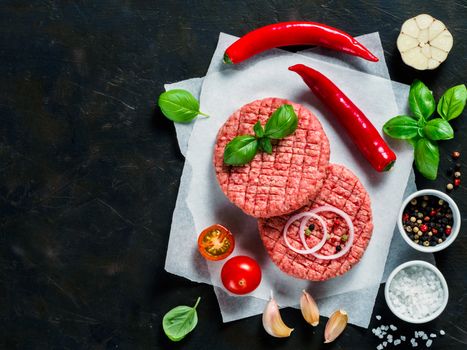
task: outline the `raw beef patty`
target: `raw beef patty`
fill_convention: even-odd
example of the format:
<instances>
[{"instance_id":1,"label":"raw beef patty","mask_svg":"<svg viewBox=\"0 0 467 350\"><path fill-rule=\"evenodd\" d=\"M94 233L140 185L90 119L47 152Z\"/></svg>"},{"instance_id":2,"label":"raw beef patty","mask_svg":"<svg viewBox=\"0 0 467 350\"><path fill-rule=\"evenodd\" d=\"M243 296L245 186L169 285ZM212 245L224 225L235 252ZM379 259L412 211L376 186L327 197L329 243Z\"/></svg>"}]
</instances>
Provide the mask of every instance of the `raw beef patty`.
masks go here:
<instances>
[{"instance_id":1,"label":"raw beef patty","mask_svg":"<svg viewBox=\"0 0 467 350\"><path fill-rule=\"evenodd\" d=\"M259 232L265 247L274 263L283 271L298 278L319 281L326 280L344 274L361 259L371 237L373 228L371 206L369 195L357 177L349 170L342 165L330 164L327 169L327 176L316 198L304 207L291 214L259 220ZM286 223L292 215L319 207L325 205L331 205L342 210L349 215L354 225L355 235L353 244L349 252L342 257L332 260L324 260L316 258L312 255L302 255L293 251L286 246L283 237L283 230ZM330 255L335 254L337 245L344 247L345 243L340 239L344 235L348 235L348 228L345 222L339 215L329 212L322 212L317 215L322 216L326 223L327 231L330 236L327 242L318 252L323 255ZM300 219L290 226L288 233L289 242L297 249L304 249L299 239L298 232ZM323 238L319 222L310 220L316 227L306 239L309 248L315 245Z\"/></svg>"},{"instance_id":2,"label":"raw beef patty","mask_svg":"<svg viewBox=\"0 0 467 350\"><path fill-rule=\"evenodd\" d=\"M264 218L281 215L291 212L303 206L316 196L317 191L321 188L330 154L329 143L320 123L314 115L304 107L284 99L274 98L267 98L254 101L242 107L233 114L220 129L218 133L214 153L214 165L218 181L225 195L236 205L249 215ZM270 155L260 150L251 162L243 166L229 166L224 164L223 159L224 150L228 142L238 135L249 134L254 135L253 126L259 120L263 126L274 111L283 104L288 104L292 105L299 119L296 131L291 135L281 140L273 141L273 151Z\"/></svg>"}]
</instances>

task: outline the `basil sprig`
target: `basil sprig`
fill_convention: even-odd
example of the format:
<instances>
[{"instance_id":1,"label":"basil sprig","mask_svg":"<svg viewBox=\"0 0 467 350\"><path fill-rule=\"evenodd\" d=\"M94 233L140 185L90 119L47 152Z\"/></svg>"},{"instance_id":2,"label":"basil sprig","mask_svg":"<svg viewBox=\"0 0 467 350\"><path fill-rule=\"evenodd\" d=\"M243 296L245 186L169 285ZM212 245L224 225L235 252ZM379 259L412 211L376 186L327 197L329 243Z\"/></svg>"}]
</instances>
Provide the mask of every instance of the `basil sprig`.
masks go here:
<instances>
[{"instance_id":1,"label":"basil sprig","mask_svg":"<svg viewBox=\"0 0 467 350\"><path fill-rule=\"evenodd\" d=\"M402 115L392 118L385 123L382 130L389 136L393 138L407 140L414 148L415 165L418 171L426 178L432 180L436 179L439 162L439 149L437 141L442 140L448 140L454 138L454 132L449 121L459 116L462 112L466 104L467 96L467 90L464 84L452 87L445 92L436 106L435 100L432 93L425 84L416 79L411 86L409 94L409 105L413 116ZM433 118L435 108L441 117Z\"/></svg>"},{"instance_id":2,"label":"basil sprig","mask_svg":"<svg viewBox=\"0 0 467 350\"><path fill-rule=\"evenodd\" d=\"M176 342L181 340L197 326L198 320L196 309L200 301L200 296L193 307L185 306L178 306L172 309L165 314L162 321L163 329L168 338L173 341Z\"/></svg>"},{"instance_id":3,"label":"basil sprig","mask_svg":"<svg viewBox=\"0 0 467 350\"><path fill-rule=\"evenodd\" d=\"M165 92L160 95L158 100L158 104L161 109L163 114L169 119L175 122L182 123L188 123L190 122L199 115L208 116L199 110L199 102L190 92L180 89L174 89Z\"/></svg>"},{"instance_id":4,"label":"basil sprig","mask_svg":"<svg viewBox=\"0 0 467 350\"><path fill-rule=\"evenodd\" d=\"M273 153L271 139L281 139L286 137L295 132L298 125L298 118L291 105L284 104L273 112L263 128L259 120L253 128L255 135L240 135L231 140L227 145L224 151L224 163L230 165L238 166L246 164L252 160L259 150L261 150L269 154Z\"/></svg>"}]
</instances>

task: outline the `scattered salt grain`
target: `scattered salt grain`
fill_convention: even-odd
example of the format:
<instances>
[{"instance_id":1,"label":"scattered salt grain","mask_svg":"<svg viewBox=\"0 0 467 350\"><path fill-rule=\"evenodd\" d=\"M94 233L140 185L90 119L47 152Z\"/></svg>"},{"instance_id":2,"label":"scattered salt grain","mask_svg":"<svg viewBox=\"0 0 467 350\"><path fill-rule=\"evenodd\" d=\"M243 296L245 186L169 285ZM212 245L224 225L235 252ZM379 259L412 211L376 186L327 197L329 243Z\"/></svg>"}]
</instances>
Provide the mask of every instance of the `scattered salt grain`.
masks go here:
<instances>
[{"instance_id":1,"label":"scattered salt grain","mask_svg":"<svg viewBox=\"0 0 467 350\"><path fill-rule=\"evenodd\" d=\"M426 343L426 347L430 347L431 346L433 341L431 340L433 339L429 339Z\"/></svg>"},{"instance_id":2,"label":"scattered salt grain","mask_svg":"<svg viewBox=\"0 0 467 350\"><path fill-rule=\"evenodd\" d=\"M441 330L439 331L440 335L444 336L445 335L445 331L443 330Z\"/></svg>"},{"instance_id":3,"label":"scattered salt grain","mask_svg":"<svg viewBox=\"0 0 467 350\"><path fill-rule=\"evenodd\" d=\"M396 339L395 341L394 339L394 345L396 346L400 344L401 344L401 340L400 339Z\"/></svg>"},{"instance_id":4,"label":"scattered salt grain","mask_svg":"<svg viewBox=\"0 0 467 350\"><path fill-rule=\"evenodd\" d=\"M397 329L397 327L392 324L391 323L390 328L391 330L396 331Z\"/></svg>"},{"instance_id":5,"label":"scattered salt grain","mask_svg":"<svg viewBox=\"0 0 467 350\"><path fill-rule=\"evenodd\" d=\"M430 335L431 338L435 338L438 336L436 334L432 333Z\"/></svg>"},{"instance_id":6,"label":"scattered salt grain","mask_svg":"<svg viewBox=\"0 0 467 350\"><path fill-rule=\"evenodd\" d=\"M404 341L406 340L406 337L403 335L401 335L400 338L403 342Z\"/></svg>"},{"instance_id":7,"label":"scattered salt grain","mask_svg":"<svg viewBox=\"0 0 467 350\"><path fill-rule=\"evenodd\" d=\"M383 348L384 347L380 344L375 348L378 350L382 350Z\"/></svg>"},{"instance_id":8,"label":"scattered salt grain","mask_svg":"<svg viewBox=\"0 0 467 350\"><path fill-rule=\"evenodd\" d=\"M382 345L384 346L382 347L386 347L388 343L386 342L388 341L383 341Z\"/></svg>"},{"instance_id":9,"label":"scattered salt grain","mask_svg":"<svg viewBox=\"0 0 467 350\"><path fill-rule=\"evenodd\" d=\"M376 319L379 320L381 320L381 316L380 315L376 315Z\"/></svg>"},{"instance_id":10,"label":"scattered salt grain","mask_svg":"<svg viewBox=\"0 0 467 350\"><path fill-rule=\"evenodd\" d=\"M389 338L387 339L388 343L392 343L393 339L391 338Z\"/></svg>"},{"instance_id":11,"label":"scattered salt grain","mask_svg":"<svg viewBox=\"0 0 467 350\"><path fill-rule=\"evenodd\" d=\"M428 338L428 337L425 333L422 337L423 340L427 340Z\"/></svg>"}]
</instances>

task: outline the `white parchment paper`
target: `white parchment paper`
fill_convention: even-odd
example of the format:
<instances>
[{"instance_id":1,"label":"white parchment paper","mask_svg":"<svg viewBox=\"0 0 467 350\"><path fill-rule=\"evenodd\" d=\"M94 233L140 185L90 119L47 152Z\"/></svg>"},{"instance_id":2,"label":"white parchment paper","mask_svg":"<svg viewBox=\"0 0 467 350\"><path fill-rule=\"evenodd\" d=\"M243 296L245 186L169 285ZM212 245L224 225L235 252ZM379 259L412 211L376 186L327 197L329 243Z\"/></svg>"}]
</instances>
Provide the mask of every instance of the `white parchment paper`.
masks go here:
<instances>
[{"instance_id":1,"label":"white parchment paper","mask_svg":"<svg viewBox=\"0 0 467 350\"><path fill-rule=\"evenodd\" d=\"M182 255L191 257L191 259L180 259L180 240L184 239L180 233L192 232L194 223L191 215L187 211L185 200L188 190L188 185L191 174L191 166L186 162L182 176L179 194L175 209L166 263L166 270L198 282L209 282L209 277L206 272L204 260L200 259L195 247L187 247ZM350 322L364 327L368 325L377 292L379 285L379 281L374 286L354 292L346 293L330 297L318 298L322 315L329 315L337 306L345 307L351 314ZM237 298L230 296L220 288L215 288L224 321L229 321L261 313L264 307L265 301L252 297ZM397 234L392 241L391 250L399 253L395 259L389 259L385 270L390 271L393 267L406 260L412 252ZM336 61L350 67L373 73L387 78L387 68L383 60L378 64L358 66L359 62L351 62L354 58L350 57L351 61ZM196 78L182 82L165 86L167 90L175 88L183 88L191 91L196 97L199 93L202 78ZM186 154L187 141L193 124L184 125L176 123L177 135L182 153ZM382 58L382 49L378 34L373 32L358 39L378 55L380 50ZM223 41L227 45L236 38L221 34L219 44L209 71L214 71L221 67L218 63L223 52ZM403 113L406 107L407 87L401 84L392 83L400 104L399 113ZM410 193L416 189L412 178L406 191ZM320 55L313 52L309 52L305 54L320 57ZM411 258L433 258L429 255ZM334 57L326 57L327 62L331 61ZM350 306L347 300L353 300ZM174 243L177 242L176 251ZM297 304L295 299L293 304Z\"/></svg>"}]
</instances>

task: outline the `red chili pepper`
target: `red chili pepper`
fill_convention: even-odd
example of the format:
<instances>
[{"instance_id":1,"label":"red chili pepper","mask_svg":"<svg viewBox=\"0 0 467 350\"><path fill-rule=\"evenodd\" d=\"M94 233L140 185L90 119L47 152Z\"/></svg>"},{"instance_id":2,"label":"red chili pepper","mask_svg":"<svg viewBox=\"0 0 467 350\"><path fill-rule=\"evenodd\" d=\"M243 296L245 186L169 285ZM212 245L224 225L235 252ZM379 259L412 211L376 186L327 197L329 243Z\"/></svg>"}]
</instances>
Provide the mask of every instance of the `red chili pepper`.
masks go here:
<instances>
[{"instance_id":1,"label":"red chili pepper","mask_svg":"<svg viewBox=\"0 0 467 350\"><path fill-rule=\"evenodd\" d=\"M343 52L363 58L370 61L377 62L378 58L371 53L368 49L347 33L340 30L323 24L312 22L282 22L261 27L248 33L229 46L225 52L224 59L225 63L234 64L239 63L257 54L272 48L296 45L314 45L321 46Z\"/></svg>"},{"instance_id":2,"label":"red chili pepper","mask_svg":"<svg viewBox=\"0 0 467 350\"><path fill-rule=\"evenodd\" d=\"M327 105L339 120L348 133L351 139L371 165L378 171L387 171L392 167L396 160L396 155L389 147L375 128L364 114L338 87L322 74L315 70L302 64L289 67L289 70L293 71L299 74L315 95L326 105Z\"/></svg>"}]
</instances>

